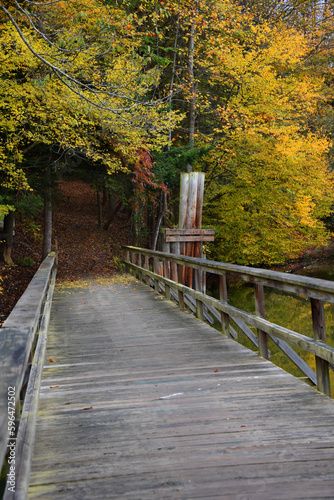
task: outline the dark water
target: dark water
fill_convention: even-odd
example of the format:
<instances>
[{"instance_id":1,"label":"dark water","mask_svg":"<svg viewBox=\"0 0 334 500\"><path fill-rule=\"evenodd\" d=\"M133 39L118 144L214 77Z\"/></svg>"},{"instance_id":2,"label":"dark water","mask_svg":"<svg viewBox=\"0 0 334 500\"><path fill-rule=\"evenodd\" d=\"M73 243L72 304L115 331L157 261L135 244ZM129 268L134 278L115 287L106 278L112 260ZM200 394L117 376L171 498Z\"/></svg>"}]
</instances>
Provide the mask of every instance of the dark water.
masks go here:
<instances>
[{"instance_id":1,"label":"dark water","mask_svg":"<svg viewBox=\"0 0 334 500\"><path fill-rule=\"evenodd\" d=\"M302 334L313 338L313 334L310 299L305 297L274 290L270 288L264 288L265 296L266 319L272 322L285 327ZM251 313L255 315L255 307L254 286L241 281L228 284L228 300L229 304ZM269 340L268 344L271 354L270 360L292 374L299 377L303 377L303 374L285 355L273 342ZM324 303L327 340L327 344L334 347L334 304ZM321 268L312 267L301 269L297 274L334 281L334 267L328 268ZM315 372L315 362L314 355L307 353L297 347L292 346L295 350L308 364ZM238 341L247 347L256 351L258 350L238 328ZM217 297L217 286L215 286L215 279L212 277L211 285L212 295ZM331 370L332 392L334 392L334 374ZM210 277L208 283L208 289L210 289ZM252 330L256 333L255 329Z\"/></svg>"}]
</instances>

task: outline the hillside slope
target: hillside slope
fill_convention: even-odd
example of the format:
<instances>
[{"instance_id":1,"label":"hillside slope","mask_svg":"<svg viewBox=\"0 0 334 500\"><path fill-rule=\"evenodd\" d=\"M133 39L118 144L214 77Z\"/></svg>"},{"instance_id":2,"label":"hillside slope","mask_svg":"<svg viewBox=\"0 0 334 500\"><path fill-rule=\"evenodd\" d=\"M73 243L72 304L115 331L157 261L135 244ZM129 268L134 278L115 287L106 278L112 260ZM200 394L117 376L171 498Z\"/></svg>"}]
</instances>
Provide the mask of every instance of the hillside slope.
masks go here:
<instances>
[{"instance_id":1,"label":"hillside slope","mask_svg":"<svg viewBox=\"0 0 334 500\"><path fill-rule=\"evenodd\" d=\"M96 195L92 187L80 181L67 182L63 181L59 183L61 194L57 201L53 217L53 234L58 240L59 254L58 281L74 281L91 276L109 276L115 273L120 258L122 254L121 246L127 243L129 233L126 219L120 212L107 231L100 231L97 227L97 204ZM28 227L27 221L16 221L13 260L17 265L9 266L0 261L0 325L1 325L29 283L41 261L42 244L41 243L42 220L40 216Z\"/></svg>"}]
</instances>

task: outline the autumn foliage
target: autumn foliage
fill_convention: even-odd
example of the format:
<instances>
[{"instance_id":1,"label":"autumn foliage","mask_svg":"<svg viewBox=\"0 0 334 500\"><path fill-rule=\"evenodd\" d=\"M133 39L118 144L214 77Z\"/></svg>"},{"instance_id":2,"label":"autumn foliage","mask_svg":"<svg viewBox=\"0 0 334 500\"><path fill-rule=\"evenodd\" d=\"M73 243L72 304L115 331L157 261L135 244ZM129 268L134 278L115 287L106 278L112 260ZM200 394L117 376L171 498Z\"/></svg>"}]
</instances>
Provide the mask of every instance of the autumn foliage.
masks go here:
<instances>
[{"instance_id":1,"label":"autumn foliage","mask_svg":"<svg viewBox=\"0 0 334 500\"><path fill-rule=\"evenodd\" d=\"M216 242L208 251L211 257L243 264L269 265L295 257L308 248L326 244L328 232L323 221L331 215L333 186L332 163L332 48L329 42L333 28L331 6L322 2L256 2L248 1L128 0L121 2L76 0L72 2L31 3L23 8L19 2L0 4L0 76L2 83L0 90L0 215L19 210L24 197L41 194L63 175L83 170L98 192L106 190L129 210L136 241L150 241L139 237L141 231L153 232L161 215L163 192L170 195L170 208L165 223L176 224L175 205L179 189L174 174L184 169L182 149L193 151L191 168L206 172L204 223L216 228Z\"/></svg>"}]
</instances>

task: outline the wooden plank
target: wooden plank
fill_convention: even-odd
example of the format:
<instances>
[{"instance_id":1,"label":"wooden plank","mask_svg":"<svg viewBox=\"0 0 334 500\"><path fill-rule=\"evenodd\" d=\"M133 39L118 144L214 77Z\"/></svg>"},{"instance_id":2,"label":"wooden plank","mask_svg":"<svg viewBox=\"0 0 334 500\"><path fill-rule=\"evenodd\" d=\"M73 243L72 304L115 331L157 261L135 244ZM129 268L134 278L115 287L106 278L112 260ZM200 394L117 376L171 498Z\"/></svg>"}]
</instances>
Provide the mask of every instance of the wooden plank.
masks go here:
<instances>
[{"instance_id":1,"label":"wooden plank","mask_svg":"<svg viewBox=\"0 0 334 500\"><path fill-rule=\"evenodd\" d=\"M179 236L166 236L166 242L187 242L191 243L193 242L214 241L214 236L208 235L181 235Z\"/></svg>"},{"instance_id":2,"label":"wooden plank","mask_svg":"<svg viewBox=\"0 0 334 500\"><path fill-rule=\"evenodd\" d=\"M28 385L20 418L19 427L16 441L15 452L15 493L10 490L7 483L3 497L3 500L25 500L28 495L29 482L33 450L35 438L35 431L37 415L40 385L45 357L47 334L49 323L53 292L55 283L56 273L53 273L53 275L45 303L40 325L37 344L30 372Z\"/></svg>"},{"instance_id":3,"label":"wooden plank","mask_svg":"<svg viewBox=\"0 0 334 500\"><path fill-rule=\"evenodd\" d=\"M181 173L180 182L180 193L179 216L179 223L178 225L180 229L186 228L186 224L188 208L188 201L189 179L189 175L186 173Z\"/></svg>"},{"instance_id":4,"label":"wooden plank","mask_svg":"<svg viewBox=\"0 0 334 500\"><path fill-rule=\"evenodd\" d=\"M19 328L23 325L35 330L38 323L41 308L50 278L53 265L55 261L55 254L53 251L42 263L33 278L4 323L2 328Z\"/></svg>"},{"instance_id":5,"label":"wooden plank","mask_svg":"<svg viewBox=\"0 0 334 500\"><path fill-rule=\"evenodd\" d=\"M202 214L204 198L204 189L205 177L205 173L201 172L198 172L197 175L198 175L197 192L196 213L195 227L199 229L203 228L202 227Z\"/></svg>"},{"instance_id":6,"label":"wooden plank","mask_svg":"<svg viewBox=\"0 0 334 500\"><path fill-rule=\"evenodd\" d=\"M46 498L61 500L65 498L150 500L183 498L187 500L217 498L282 499L331 498L334 485L334 405L332 401L297 379L188 314L181 312L172 302L164 300L153 290L141 284L100 286L93 282L90 288L59 291L54 297L54 307L49 331L48 356L61 362L46 362L40 396L40 404L29 496L30 500Z\"/></svg>"},{"instance_id":7,"label":"wooden plank","mask_svg":"<svg viewBox=\"0 0 334 500\"><path fill-rule=\"evenodd\" d=\"M178 228L164 228L163 231L166 236L189 236L194 235L203 236L205 235L210 236L214 236L215 234L215 229L207 228L190 228L186 229L186 228L182 229Z\"/></svg>"}]
</instances>

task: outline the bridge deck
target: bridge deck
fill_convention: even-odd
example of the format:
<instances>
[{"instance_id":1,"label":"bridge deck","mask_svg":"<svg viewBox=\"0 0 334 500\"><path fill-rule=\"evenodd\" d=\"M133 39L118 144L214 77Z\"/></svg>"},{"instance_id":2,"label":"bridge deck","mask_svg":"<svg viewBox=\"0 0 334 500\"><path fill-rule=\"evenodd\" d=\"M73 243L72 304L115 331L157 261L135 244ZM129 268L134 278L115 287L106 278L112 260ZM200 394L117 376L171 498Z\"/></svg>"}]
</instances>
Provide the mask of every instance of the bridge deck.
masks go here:
<instances>
[{"instance_id":1,"label":"bridge deck","mask_svg":"<svg viewBox=\"0 0 334 500\"><path fill-rule=\"evenodd\" d=\"M94 284L89 288L61 290L55 293L41 393L29 499L126 499L130 500L195 499L254 499L258 500L334 498L334 406L333 401L199 321L139 282L126 285L113 284L109 287Z\"/></svg>"}]
</instances>

